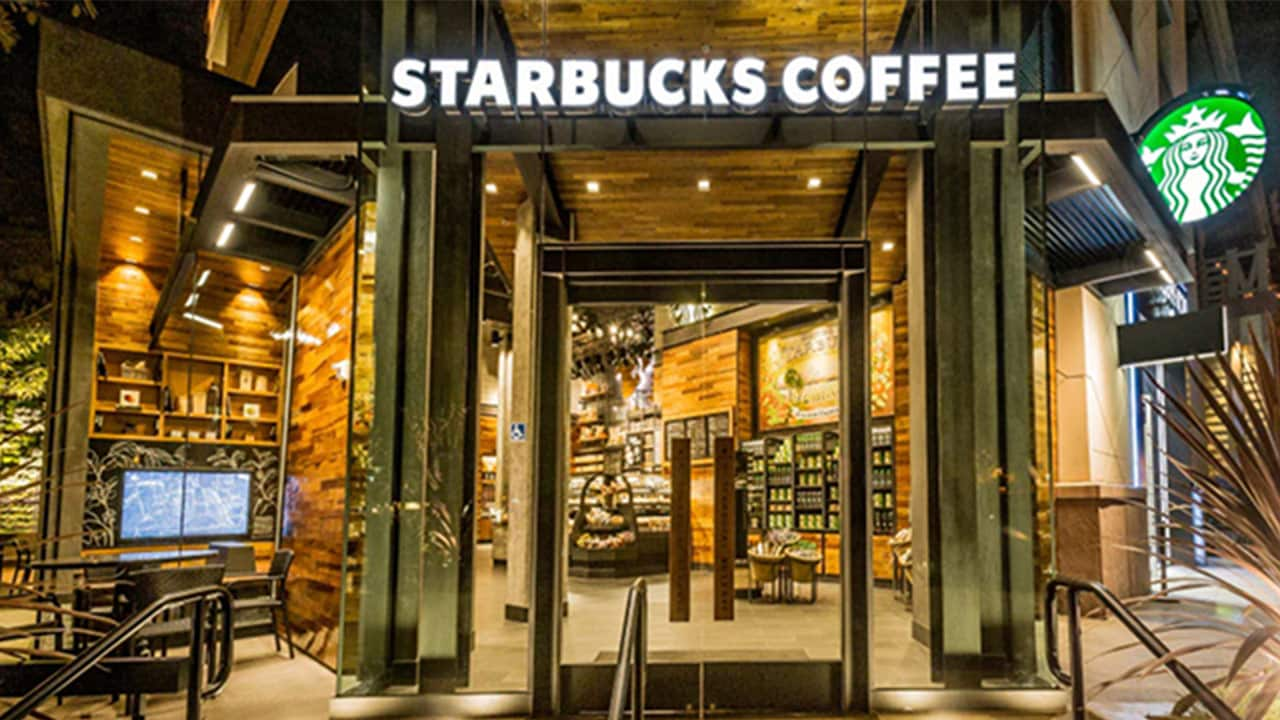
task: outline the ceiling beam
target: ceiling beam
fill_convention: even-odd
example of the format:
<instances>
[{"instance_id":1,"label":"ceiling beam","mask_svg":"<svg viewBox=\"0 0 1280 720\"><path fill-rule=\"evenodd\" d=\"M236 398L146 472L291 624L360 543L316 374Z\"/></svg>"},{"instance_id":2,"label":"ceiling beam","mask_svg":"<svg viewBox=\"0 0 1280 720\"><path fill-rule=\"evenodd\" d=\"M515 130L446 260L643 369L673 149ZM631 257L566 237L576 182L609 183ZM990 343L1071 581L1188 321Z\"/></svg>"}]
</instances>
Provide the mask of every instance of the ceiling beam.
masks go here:
<instances>
[{"instance_id":1,"label":"ceiling beam","mask_svg":"<svg viewBox=\"0 0 1280 720\"><path fill-rule=\"evenodd\" d=\"M860 238L865 236L866 230L863 219L869 215L882 180L892 157L892 153L884 151L859 152L854 172L853 179L846 192L834 234L837 238Z\"/></svg>"},{"instance_id":2,"label":"ceiling beam","mask_svg":"<svg viewBox=\"0 0 1280 720\"><path fill-rule=\"evenodd\" d=\"M170 268L156 305L149 325L150 337L150 348L158 347L163 331L171 314L182 300L183 294L194 285L194 272L196 264L196 253L188 248L187 244L190 240L191 233L189 228L180 244L180 253L176 261Z\"/></svg>"},{"instance_id":3,"label":"ceiling beam","mask_svg":"<svg viewBox=\"0 0 1280 720\"><path fill-rule=\"evenodd\" d=\"M544 153L514 153L514 159L528 196L533 203L536 216L544 221L543 226L545 236L561 239L569 239L569 213L562 201L548 155Z\"/></svg>"},{"instance_id":4,"label":"ceiling beam","mask_svg":"<svg viewBox=\"0 0 1280 720\"><path fill-rule=\"evenodd\" d=\"M1127 257L1102 262L1084 267L1072 268L1054 273L1054 285L1058 288L1066 288L1086 284L1104 283L1134 276L1158 272L1141 252L1130 252Z\"/></svg>"}]
</instances>

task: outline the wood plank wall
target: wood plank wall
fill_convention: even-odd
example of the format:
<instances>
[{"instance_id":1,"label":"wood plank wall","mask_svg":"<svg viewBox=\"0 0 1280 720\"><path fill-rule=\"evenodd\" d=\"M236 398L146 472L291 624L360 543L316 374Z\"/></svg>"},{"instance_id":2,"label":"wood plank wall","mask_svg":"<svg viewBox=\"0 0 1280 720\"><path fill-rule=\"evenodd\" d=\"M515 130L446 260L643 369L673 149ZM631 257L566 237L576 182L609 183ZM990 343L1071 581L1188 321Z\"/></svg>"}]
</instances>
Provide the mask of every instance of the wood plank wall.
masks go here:
<instances>
[{"instance_id":1,"label":"wood plank wall","mask_svg":"<svg viewBox=\"0 0 1280 720\"><path fill-rule=\"evenodd\" d=\"M335 667L343 548L343 514L347 460L348 382L339 381L334 365L349 360L354 262L354 220L343 227L340 236L299 280L298 329L323 340L319 345L298 344L294 359L292 413L290 420L283 546L295 549L296 555L289 583L292 617L301 634L295 636L304 649L330 667Z\"/></svg>"},{"instance_id":2,"label":"wood plank wall","mask_svg":"<svg viewBox=\"0 0 1280 720\"><path fill-rule=\"evenodd\" d=\"M750 340L736 329L663 350L661 364L655 370L655 400L662 409L663 421L732 410L733 433L740 439L750 437ZM694 564L709 566L713 559L714 468L711 459L694 459L691 474L691 517Z\"/></svg>"},{"instance_id":3,"label":"wood plank wall","mask_svg":"<svg viewBox=\"0 0 1280 720\"><path fill-rule=\"evenodd\" d=\"M895 498L898 530L910 527L911 476L910 459L910 416L908 301L907 283L903 281L893 286L894 382L894 448ZM876 578L891 578L891 559L886 555L885 560L876 564Z\"/></svg>"}]
</instances>

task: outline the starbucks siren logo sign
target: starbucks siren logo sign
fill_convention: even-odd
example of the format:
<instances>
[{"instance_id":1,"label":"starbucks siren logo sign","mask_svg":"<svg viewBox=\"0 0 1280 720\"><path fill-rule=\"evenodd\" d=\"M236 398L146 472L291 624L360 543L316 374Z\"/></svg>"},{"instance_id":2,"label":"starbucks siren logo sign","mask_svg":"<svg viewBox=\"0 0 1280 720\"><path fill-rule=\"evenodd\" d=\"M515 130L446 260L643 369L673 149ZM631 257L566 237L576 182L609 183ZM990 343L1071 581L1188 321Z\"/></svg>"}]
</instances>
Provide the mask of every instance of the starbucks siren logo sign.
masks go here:
<instances>
[{"instance_id":1,"label":"starbucks siren logo sign","mask_svg":"<svg viewBox=\"0 0 1280 720\"><path fill-rule=\"evenodd\" d=\"M1210 94L1201 94L1176 101L1149 122L1140 144L1142 159L1177 222L1191 223L1216 214L1244 193L1259 172L1266 149L1266 133L1260 117L1248 100L1248 94L1235 90L1217 90Z\"/></svg>"}]
</instances>

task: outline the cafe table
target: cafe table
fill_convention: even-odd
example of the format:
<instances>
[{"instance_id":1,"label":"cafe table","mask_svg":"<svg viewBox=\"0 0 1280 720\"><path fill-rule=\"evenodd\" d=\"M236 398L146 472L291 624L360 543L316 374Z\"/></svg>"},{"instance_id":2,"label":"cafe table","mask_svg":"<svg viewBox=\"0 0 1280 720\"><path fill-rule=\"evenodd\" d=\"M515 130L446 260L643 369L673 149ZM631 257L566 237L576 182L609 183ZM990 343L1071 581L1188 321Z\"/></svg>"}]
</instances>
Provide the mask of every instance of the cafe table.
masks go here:
<instances>
[{"instance_id":1,"label":"cafe table","mask_svg":"<svg viewBox=\"0 0 1280 720\"><path fill-rule=\"evenodd\" d=\"M133 551L85 555L73 557L30 561L32 570L42 571L82 570L104 568L133 568L150 567L193 560L206 560L218 555L217 551L212 549L189 549L185 550Z\"/></svg>"}]
</instances>

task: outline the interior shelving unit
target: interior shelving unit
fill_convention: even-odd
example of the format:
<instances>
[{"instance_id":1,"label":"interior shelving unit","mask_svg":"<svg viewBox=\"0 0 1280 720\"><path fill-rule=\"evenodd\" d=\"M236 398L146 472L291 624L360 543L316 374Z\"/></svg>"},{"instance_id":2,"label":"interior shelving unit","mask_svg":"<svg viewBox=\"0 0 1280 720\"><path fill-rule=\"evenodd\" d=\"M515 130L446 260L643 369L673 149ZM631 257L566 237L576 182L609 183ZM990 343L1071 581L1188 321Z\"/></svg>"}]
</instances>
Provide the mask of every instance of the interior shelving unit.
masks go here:
<instances>
[{"instance_id":1,"label":"interior shelving unit","mask_svg":"<svg viewBox=\"0 0 1280 720\"><path fill-rule=\"evenodd\" d=\"M794 467L791 438L766 437L765 442L765 464L767 499L765 519L765 529L787 529L795 527Z\"/></svg>"},{"instance_id":2,"label":"interior shelving unit","mask_svg":"<svg viewBox=\"0 0 1280 720\"><path fill-rule=\"evenodd\" d=\"M870 480L872 496L872 529L874 535L890 536L897 531L896 495L896 482L894 468L894 431L892 419L874 420L871 429L871 451Z\"/></svg>"},{"instance_id":3,"label":"interior shelving unit","mask_svg":"<svg viewBox=\"0 0 1280 720\"><path fill-rule=\"evenodd\" d=\"M119 345L99 344L96 348L98 360L93 401L94 420L91 438L159 442L180 442L265 447L279 446L282 409L282 370L279 364L161 351ZM216 383L217 393L210 392Z\"/></svg>"}]
</instances>

